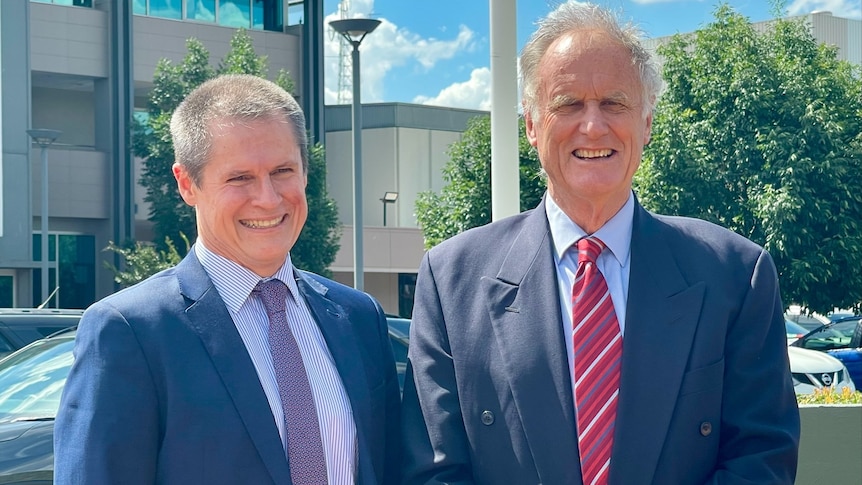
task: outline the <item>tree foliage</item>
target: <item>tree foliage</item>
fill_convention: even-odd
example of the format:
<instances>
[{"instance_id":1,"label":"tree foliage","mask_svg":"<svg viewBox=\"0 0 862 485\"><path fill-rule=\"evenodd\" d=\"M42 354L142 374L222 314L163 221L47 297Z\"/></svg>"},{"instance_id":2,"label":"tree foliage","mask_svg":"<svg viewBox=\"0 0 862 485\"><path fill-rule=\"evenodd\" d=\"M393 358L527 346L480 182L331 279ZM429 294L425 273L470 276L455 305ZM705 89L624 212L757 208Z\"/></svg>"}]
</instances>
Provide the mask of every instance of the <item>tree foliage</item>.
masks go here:
<instances>
[{"instance_id":1,"label":"tree foliage","mask_svg":"<svg viewBox=\"0 0 862 485\"><path fill-rule=\"evenodd\" d=\"M429 191L420 193L416 202L417 219L425 240L425 246L429 248L465 230L491 222L491 133L489 116L479 116L470 120L461 140L452 144L449 150L450 159L443 169L443 178L446 183L439 194ZM519 155L520 207L522 211L537 206L544 192L545 184L536 152L526 139L523 118L519 123Z\"/></svg>"},{"instance_id":2,"label":"tree foliage","mask_svg":"<svg viewBox=\"0 0 862 485\"><path fill-rule=\"evenodd\" d=\"M172 267L179 263L182 257L171 239L166 239L165 243L166 249L160 249L151 243L137 241L121 247L111 242L105 250L119 254L125 261L124 269L118 268L108 261L104 261L106 267L113 272L115 282L124 287L133 285L162 270ZM189 251L189 240L183 236L185 244L185 252Z\"/></svg>"},{"instance_id":3,"label":"tree foliage","mask_svg":"<svg viewBox=\"0 0 862 485\"><path fill-rule=\"evenodd\" d=\"M778 20L765 32L756 31L749 21L723 4L716 9L714 22L690 36L678 36L657 51L664 58L663 75L667 87L656 109L651 140L634 183L643 205L658 212L698 217L718 223L765 246L776 261L785 304L798 303L813 311L827 313L835 307L858 309L862 298L862 109L862 71L836 58L836 48L818 44L802 21Z\"/></svg>"},{"instance_id":4,"label":"tree foliage","mask_svg":"<svg viewBox=\"0 0 862 485\"><path fill-rule=\"evenodd\" d=\"M146 118L135 120L133 127L133 153L144 160L142 174L139 182L146 190L145 201L151 205L148 218L153 224L157 248L163 252L169 251L169 245L186 233L192 241L196 235L196 223L193 209L185 204L179 194L171 169L174 157L169 127L171 114L188 93L207 80L220 74L241 73L267 77L267 58L255 54L252 39L245 30L238 30L231 41L231 48L215 70L211 67L209 53L202 43L196 39L187 40L187 54L181 63L175 64L164 58L156 65ZM328 268L339 248L340 230L335 203L329 196L326 187L326 164L322 147L317 145L310 148L310 152L307 196L309 208L308 220L296 244L291 250L291 257L294 264L303 269L328 275ZM287 72L280 69L275 82L289 92L294 92L294 84ZM126 256L127 264L131 262Z\"/></svg>"}]
</instances>

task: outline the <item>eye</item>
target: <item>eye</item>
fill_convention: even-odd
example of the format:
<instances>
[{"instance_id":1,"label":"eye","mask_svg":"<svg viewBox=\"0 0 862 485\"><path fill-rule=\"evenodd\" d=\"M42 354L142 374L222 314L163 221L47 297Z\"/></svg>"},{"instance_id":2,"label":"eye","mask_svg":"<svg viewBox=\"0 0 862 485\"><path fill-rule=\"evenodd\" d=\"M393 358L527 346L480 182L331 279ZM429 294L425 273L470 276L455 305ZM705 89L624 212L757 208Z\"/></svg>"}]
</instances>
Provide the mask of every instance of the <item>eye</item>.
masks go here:
<instances>
[{"instance_id":1,"label":"eye","mask_svg":"<svg viewBox=\"0 0 862 485\"><path fill-rule=\"evenodd\" d=\"M227 180L228 183L239 183L247 181L251 179L252 178L248 175L242 174L244 175L239 175L232 177L228 179Z\"/></svg>"}]
</instances>

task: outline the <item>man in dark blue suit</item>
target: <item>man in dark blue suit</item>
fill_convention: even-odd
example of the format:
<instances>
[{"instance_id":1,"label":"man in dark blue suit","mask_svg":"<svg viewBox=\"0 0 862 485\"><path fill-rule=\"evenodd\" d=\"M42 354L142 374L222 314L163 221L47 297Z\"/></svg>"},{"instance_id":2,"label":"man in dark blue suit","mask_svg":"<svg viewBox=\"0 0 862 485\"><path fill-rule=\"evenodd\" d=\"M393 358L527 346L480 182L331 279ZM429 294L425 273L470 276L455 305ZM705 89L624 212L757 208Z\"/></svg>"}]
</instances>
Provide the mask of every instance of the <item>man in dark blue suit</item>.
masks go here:
<instances>
[{"instance_id":1,"label":"man in dark blue suit","mask_svg":"<svg viewBox=\"0 0 862 485\"><path fill-rule=\"evenodd\" d=\"M384 311L371 296L292 266L289 252L305 223L308 210L305 194L308 154L304 115L294 99L274 83L249 75L227 75L210 80L193 91L176 110L170 122L176 160L173 169L182 198L197 211L198 240L179 265L97 302L85 312L77 333L74 364L67 381L55 427L55 479L57 484L361 484L396 483L399 391Z\"/></svg>"},{"instance_id":2,"label":"man in dark blue suit","mask_svg":"<svg viewBox=\"0 0 862 485\"><path fill-rule=\"evenodd\" d=\"M774 264L766 250L736 234L701 220L653 215L638 204L630 184L650 135L652 109L662 80L633 27L620 26L614 15L595 5L568 2L544 19L521 54L522 95L528 140L537 148L549 188L538 208L461 234L428 251L421 265L416 288L407 375L402 405L405 483L590 485L597 484L792 484L795 476L800 422L789 371L782 307Z\"/></svg>"}]
</instances>

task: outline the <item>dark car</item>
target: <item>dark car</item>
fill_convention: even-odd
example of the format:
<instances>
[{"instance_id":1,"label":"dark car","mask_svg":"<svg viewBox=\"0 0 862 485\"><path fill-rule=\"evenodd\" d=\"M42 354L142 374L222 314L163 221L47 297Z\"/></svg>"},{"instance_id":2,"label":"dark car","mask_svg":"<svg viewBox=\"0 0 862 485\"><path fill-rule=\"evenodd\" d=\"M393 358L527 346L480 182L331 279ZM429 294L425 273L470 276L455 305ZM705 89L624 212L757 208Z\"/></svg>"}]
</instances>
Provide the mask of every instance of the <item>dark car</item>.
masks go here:
<instances>
[{"instance_id":1,"label":"dark car","mask_svg":"<svg viewBox=\"0 0 862 485\"><path fill-rule=\"evenodd\" d=\"M57 332L77 325L84 310L36 309L0 308L0 358L5 356L23 347L32 342Z\"/></svg>"},{"instance_id":2,"label":"dark car","mask_svg":"<svg viewBox=\"0 0 862 485\"><path fill-rule=\"evenodd\" d=\"M831 323L823 325L807 334L792 344L793 346L826 352L844 363L857 389L862 389L862 316L851 316L839 319Z\"/></svg>"},{"instance_id":3,"label":"dark car","mask_svg":"<svg viewBox=\"0 0 862 485\"><path fill-rule=\"evenodd\" d=\"M61 393L72 364L75 330L69 329L36 341L0 361L0 484L50 485L53 481L53 428ZM406 365L410 320L396 317L387 317L390 339L396 359L399 381L402 387Z\"/></svg>"},{"instance_id":4,"label":"dark car","mask_svg":"<svg viewBox=\"0 0 862 485\"><path fill-rule=\"evenodd\" d=\"M407 354L409 343L409 331L411 320L409 319L388 316L387 321L389 329L389 335L395 359L399 382L399 387L403 390L404 381L407 361Z\"/></svg>"},{"instance_id":5,"label":"dark car","mask_svg":"<svg viewBox=\"0 0 862 485\"><path fill-rule=\"evenodd\" d=\"M52 484L53 480L53 428L62 390L73 361L74 330L67 330L47 338L36 341L0 361L0 483Z\"/></svg>"}]
</instances>

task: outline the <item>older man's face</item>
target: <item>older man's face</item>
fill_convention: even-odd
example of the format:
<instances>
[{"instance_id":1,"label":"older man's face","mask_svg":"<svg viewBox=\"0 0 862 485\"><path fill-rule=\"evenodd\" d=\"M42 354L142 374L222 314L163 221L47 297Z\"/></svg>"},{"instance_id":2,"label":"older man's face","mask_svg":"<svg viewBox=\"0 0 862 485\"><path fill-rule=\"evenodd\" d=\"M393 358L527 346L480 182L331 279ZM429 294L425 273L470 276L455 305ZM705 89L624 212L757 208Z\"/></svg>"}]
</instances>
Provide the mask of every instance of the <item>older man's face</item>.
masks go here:
<instances>
[{"instance_id":1,"label":"older man's face","mask_svg":"<svg viewBox=\"0 0 862 485\"><path fill-rule=\"evenodd\" d=\"M182 198L196 209L199 235L208 249L241 265L264 277L271 276L281 267L289 251L296 241L306 220L308 210L305 192L307 178L303 168L300 149L290 124L279 118L269 118L250 122L226 121L213 124L213 140L209 158L202 174L200 186L194 184L182 166L174 165L174 171Z\"/></svg>"},{"instance_id":2,"label":"older man's face","mask_svg":"<svg viewBox=\"0 0 862 485\"><path fill-rule=\"evenodd\" d=\"M649 140L652 115L644 113L641 84L628 50L602 32L584 31L564 35L548 48L539 65L535 115L525 112L528 140L537 148L542 165L548 176L549 193L564 210L577 206L622 207L630 192L632 178L640 163L643 148Z\"/></svg>"}]
</instances>

